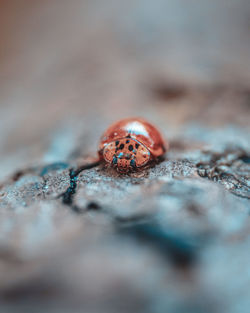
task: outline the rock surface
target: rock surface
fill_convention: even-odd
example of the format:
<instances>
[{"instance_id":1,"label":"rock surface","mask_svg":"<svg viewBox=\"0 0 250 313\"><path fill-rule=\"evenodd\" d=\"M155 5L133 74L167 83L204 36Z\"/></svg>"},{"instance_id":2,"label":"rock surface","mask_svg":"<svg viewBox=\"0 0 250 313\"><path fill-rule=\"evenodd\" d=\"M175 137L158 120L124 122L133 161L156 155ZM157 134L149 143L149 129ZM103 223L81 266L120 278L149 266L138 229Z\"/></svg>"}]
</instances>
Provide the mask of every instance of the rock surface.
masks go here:
<instances>
[{"instance_id":1,"label":"rock surface","mask_svg":"<svg viewBox=\"0 0 250 313\"><path fill-rule=\"evenodd\" d=\"M1 136L0 234L0 292L1 312L24 312L71 313L86 312L201 313L205 312L248 313L250 304L250 219L250 158L249 119L250 115L249 36L249 3L243 0L233 1L160 1L146 2L138 1L108 1L106 7L99 1L39 1L34 4L27 0L4 3L0 12L1 45L6 49L0 54L1 74ZM77 177L71 171L94 162L100 135L111 122L127 116L142 116L158 126L169 141L171 148L163 162L137 173L121 175L101 163L82 171Z\"/></svg>"}]
</instances>

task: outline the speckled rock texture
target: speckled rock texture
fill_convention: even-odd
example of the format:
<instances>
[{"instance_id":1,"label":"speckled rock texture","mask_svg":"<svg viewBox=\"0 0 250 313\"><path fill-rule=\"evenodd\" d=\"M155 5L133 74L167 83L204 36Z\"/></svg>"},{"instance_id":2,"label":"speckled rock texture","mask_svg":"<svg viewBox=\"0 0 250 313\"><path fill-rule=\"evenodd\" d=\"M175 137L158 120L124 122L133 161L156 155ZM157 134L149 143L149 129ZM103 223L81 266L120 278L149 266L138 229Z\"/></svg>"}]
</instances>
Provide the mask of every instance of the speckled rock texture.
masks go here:
<instances>
[{"instance_id":1,"label":"speckled rock texture","mask_svg":"<svg viewBox=\"0 0 250 313\"><path fill-rule=\"evenodd\" d=\"M64 0L36 1L2 1L0 13L0 41L2 49L0 53L0 131L0 286L0 313L81 313L140 313L249 313L250 301L250 182L250 53L249 30L250 4L246 0L157 1L94 1ZM121 174L101 163L95 163L99 138L108 125L121 117L140 116L155 124L170 143L170 149L162 162L135 173Z\"/></svg>"}]
</instances>

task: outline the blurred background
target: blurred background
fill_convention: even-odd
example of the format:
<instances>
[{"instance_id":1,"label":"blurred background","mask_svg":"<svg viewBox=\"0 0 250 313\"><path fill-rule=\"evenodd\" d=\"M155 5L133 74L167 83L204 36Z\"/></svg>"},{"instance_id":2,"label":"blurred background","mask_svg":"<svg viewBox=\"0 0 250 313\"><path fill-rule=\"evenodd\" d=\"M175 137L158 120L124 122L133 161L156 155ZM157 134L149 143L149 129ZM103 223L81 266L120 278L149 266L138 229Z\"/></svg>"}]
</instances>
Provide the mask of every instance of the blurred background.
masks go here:
<instances>
[{"instance_id":1,"label":"blurred background","mask_svg":"<svg viewBox=\"0 0 250 313\"><path fill-rule=\"evenodd\" d=\"M0 253L0 293L4 299L0 312L51 312L165 312L178 313L225 312L229 313L248 312L250 295L249 258L249 223L245 215L249 209L249 185L244 186L241 199L229 194L213 183L197 182L195 189L190 181L167 187L168 199L157 202L159 207L171 208L163 219L172 216L174 232L187 207L187 199L200 208L204 206L200 225L194 214L184 230L190 235L195 228L195 239L209 229L222 234L219 241L210 244L202 255L204 262L193 271L176 271L158 259L158 254L126 241L120 253L120 240L112 237L91 250L93 242L86 240L85 234L101 239L109 226L112 210L105 217L89 216L80 220L59 202L50 203L42 186L43 200L34 192L34 181L38 191L40 181L32 176L15 183L8 180L18 170L60 162L70 165L96 155L100 135L111 122L124 117L139 116L146 118L159 127L172 146L167 166L178 159L199 163L204 148L223 153L229 147L249 152L250 85L250 0L71 0L0 0L0 179L5 189L1 193L0 251L10 251ZM131 201L127 205L120 203L120 210L130 208L141 211L140 198L145 192L144 187L136 187L131 180L120 180L94 172L86 179L82 178L82 187L93 184L91 191L82 191L78 200L82 203L101 199L116 210L111 191L123 201L127 191ZM50 176L52 185L45 185L53 195L61 193L68 185L68 171ZM190 170L196 178L192 165L183 164L170 169L183 175ZM172 173L158 172L164 178L159 185L169 184ZM244 269L244 280L234 283L242 273L237 264ZM149 190L162 194L158 184ZM157 173L152 172L147 179L157 179ZM99 219L97 225L89 227L93 220ZM241 242L232 248L231 241ZM228 224L221 225L225 215ZM100 182L111 187L107 191ZM232 261L226 270L223 264ZM246 178L246 168L240 172ZM245 167L250 158L244 157ZM209 189L213 196L206 195ZM242 236L248 239L242 243ZM225 242L230 244L224 249ZM233 261L236 254L239 259Z\"/></svg>"},{"instance_id":2,"label":"blurred background","mask_svg":"<svg viewBox=\"0 0 250 313\"><path fill-rule=\"evenodd\" d=\"M42 1L15 0L13 1L1 1L0 20L0 76L1 143L2 177L30 161L40 161L41 155L50 146L52 134L64 132L63 148L43 156L46 162L60 158L65 159L72 148L77 130L85 134L90 133L94 140L87 149L94 153L101 132L111 121L128 116L144 116L170 132L188 122L221 126L225 124L247 124L250 118L245 113L249 105L250 59L249 20L250 8L248 0L196 0L114 1L86 1L81 0L63 1L54 0ZM82 132L82 127L86 128L86 132Z\"/></svg>"}]
</instances>

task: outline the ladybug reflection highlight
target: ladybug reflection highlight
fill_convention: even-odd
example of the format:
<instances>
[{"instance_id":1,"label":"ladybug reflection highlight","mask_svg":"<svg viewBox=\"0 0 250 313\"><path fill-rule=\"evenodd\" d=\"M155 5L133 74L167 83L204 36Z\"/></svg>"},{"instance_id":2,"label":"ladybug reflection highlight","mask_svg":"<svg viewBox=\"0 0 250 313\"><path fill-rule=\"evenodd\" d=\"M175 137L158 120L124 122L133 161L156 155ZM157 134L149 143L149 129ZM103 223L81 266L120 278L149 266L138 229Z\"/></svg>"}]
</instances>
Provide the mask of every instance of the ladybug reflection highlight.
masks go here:
<instances>
[{"instance_id":1,"label":"ladybug reflection highlight","mask_svg":"<svg viewBox=\"0 0 250 313\"><path fill-rule=\"evenodd\" d=\"M119 121L111 125L104 133L101 138L99 146L99 157L116 168L118 172L125 173L136 170L145 166L150 162L155 160L164 155L164 154L168 149L168 144L163 139L159 131L151 124L145 120L140 118L128 118Z\"/></svg>"}]
</instances>

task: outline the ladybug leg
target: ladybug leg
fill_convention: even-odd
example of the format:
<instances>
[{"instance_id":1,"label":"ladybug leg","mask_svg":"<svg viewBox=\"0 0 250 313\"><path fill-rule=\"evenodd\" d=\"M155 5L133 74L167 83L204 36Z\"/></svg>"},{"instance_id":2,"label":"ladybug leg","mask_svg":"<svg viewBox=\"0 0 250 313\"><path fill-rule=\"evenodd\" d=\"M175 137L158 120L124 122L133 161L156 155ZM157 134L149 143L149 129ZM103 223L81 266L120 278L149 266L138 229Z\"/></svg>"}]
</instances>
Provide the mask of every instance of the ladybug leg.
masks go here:
<instances>
[{"instance_id":1,"label":"ladybug leg","mask_svg":"<svg viewBox=\"0 0 250 313\"><path fill-rule=\"evenodd\" d=\"M134 159L133 158L130 162L130 166L134 169L136 169L136 163Z\"/></svg>"},{"instance_id":2,"label":"ladybug leg","mask_svg":"<svg viewBox=\"0 0 250 313\"><path fill-rule=\"evenodd\" d=\"M114 155L113 158L112 163L113 165L117 165L118 161L116 155Z\"/></svg>"}]
</instances>

